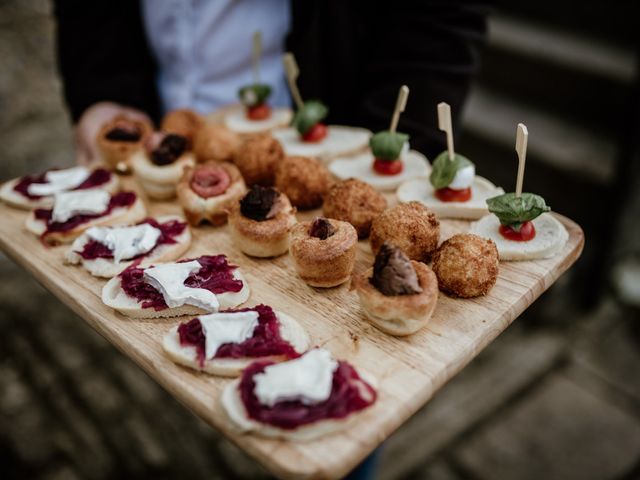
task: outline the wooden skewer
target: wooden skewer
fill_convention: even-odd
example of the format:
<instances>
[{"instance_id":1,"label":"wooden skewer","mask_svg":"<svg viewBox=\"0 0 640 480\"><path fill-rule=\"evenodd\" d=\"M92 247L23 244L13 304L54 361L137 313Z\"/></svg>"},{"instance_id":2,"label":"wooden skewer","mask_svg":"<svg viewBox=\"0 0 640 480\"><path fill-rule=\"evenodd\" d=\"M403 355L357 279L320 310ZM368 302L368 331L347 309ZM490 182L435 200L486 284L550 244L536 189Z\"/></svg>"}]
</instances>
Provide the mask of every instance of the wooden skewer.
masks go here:
<instances>
[{"instance_id":1,"label":"wooden skewer","mask_svg":"<svg viewBox=\"0 0 640 480\"><path fill-rule=\"evenodd\" d=\"M525 167L528 138L528 129L524 124L520 123L517 125L516 144L515 149L518 155L519 163L517 177L516 188L515 192L518 199L521 195L522 191Z\"/></svg>"},{"instance_id":2,"label":"wooden skewer","mask_svg":"<svg viewBox=\"0 0 640 480\"><path fill-rule=\"evenodd\" d=\"M261 31L257 31L253 33L252 42L252 65L254 81L256 84L260 83L260 60L262 48L262 38Z\"/></svg>"},{"instance_id":3,"label":"wooden skewer","mask_svg":"<svg viewBox=\"0 0 640 480\"><path fill-rule=\"evenodd\" d=\"M286 52L283 57L283 62L287 78L292 96L296 105L298 109L301 109L303 105L302 97L301 96L296 82L299 75L299 69L295 58L291 52Z\"/></svg>"},{"instance_id":4,"label":"wooden skewer","mask_svg":"<svg viewBox=\"0 0 640 480\"><path fill-rule=\"evenodd\" d=\"M450 105L445 102L440 102L437 107L438 111L438 125L440 130L446 132L447 145L448 155L449 160L453 161L454 157L454 148L452 128L451 113Z\"/></svg>"},{"instance_id":5,"label":"wooden skewer","mask_svg":"<svg viewBox=\"0 0 640 480\"><path fill-rule=\"evenodd\" d=\"M406 85L402 85L400 89L398 95L395 107L389 129L391 133L395 133L398 125L400 115L405 109L409 93L409 89Z\"/></svg>"}]
</instances>

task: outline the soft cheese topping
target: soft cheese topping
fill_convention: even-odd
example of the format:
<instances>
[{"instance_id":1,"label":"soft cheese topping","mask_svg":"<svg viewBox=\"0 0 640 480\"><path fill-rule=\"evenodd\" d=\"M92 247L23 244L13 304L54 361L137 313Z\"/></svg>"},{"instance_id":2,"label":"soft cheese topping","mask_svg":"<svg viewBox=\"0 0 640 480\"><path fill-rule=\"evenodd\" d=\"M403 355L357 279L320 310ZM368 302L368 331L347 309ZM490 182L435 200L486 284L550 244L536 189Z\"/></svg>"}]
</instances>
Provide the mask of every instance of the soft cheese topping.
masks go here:
<instances>
[{"instance_id":1,"label":"soft cheese topping","mask_svg":"<svg viewBox=\"0 0 640 480\"><path fill-rule=\"evenodd\" d=\"M113 254L114 261L117 263L125 259L130 259L150 251L156 246L158 240L162 233L160 229L154 227L147 223L138 225L122 227L93 227L87 230L87 236L91 239L96 241L106 246Z\"/></svg>"},{"instance_id":2,"label":"soft cheese topping","mask_svg":"<svg viewBox=\"0 0 640 480\"><path fill-rule=\"evenodd\" d=\"M317 404L327 400L331 393L333 382L333 374L338 367L338 362L332 358L330 353L323 349L313 349L297 359L277 364L267 366L262 373L256 374L253 379L255 383L254 393L261 404L271 407L280 401L298 400L307 405Z\"/></svg>"},{"instance_id":3,"label":"soft cheese topping","mask_svg":"<svg viewBox=\"0 0 640 480\"><path fill-rule=\"evenodd\" d=\"M475 165L467 165L457 171L453 180L448 186L448 188L456 190L462 190L471 187L475 176Z\"/></svg>"},{"instance_id":4,"label":"soft cheese topping","mask_svg":"<svg viewBox=\"0 0 640 480\"><path fill-rule=\"evenodd\" d=\"M54 206L51 218L53 222L64 223L74 216L81 214L99 214L105 212L108 208L111 197L108 192L101 190L89 190L87 191L73 191L56 193Z\"/></svg>"},{"instance_id":5,"label":"soft cheese topping","mask_svg":"<svg viewBox=\"0 0 640 480\"><path fill-rule=\"evenodd\" d=\"M81 166L71 168L62 170L51 170L46 172L44 176L45 183L33 183L28 186L27 190L30 195L43 196L48 196L60 192L73 189L79 186L92 174L88 168Z\"/></svg>"},{"instance_id":6,"label":"soft cheese topping","mask_svg":"<svg viewBox=\"0 0 640 480\"><path fill-rule=\"evenodd\" d=\"M144 270L144 280L159 291L160 291L167 306L171 308L179 307L186 304L195 306L210 311L216 311L219 307L219 303L215 294L209 290L202 288L197 288L189 287L184 284L185 280L193 273L198 272L202 266L197 260L187 262L166 264L148 268Z\"/></svg>"},{"instance_id":7,"label":"soft cheese topping","mask_svg":"<svg viewBox=\"0 0 640 480\"><path fill-rule=\"evenodd\" d=\"M198 317L202 327L205 337L205 354L207 359L213 358L221 346L228 343L239 344L252 337L255 329L258 325L259 312L253 311L242 311L240 312L228 312L214 313Z\"/></svg>"}]
</instances>

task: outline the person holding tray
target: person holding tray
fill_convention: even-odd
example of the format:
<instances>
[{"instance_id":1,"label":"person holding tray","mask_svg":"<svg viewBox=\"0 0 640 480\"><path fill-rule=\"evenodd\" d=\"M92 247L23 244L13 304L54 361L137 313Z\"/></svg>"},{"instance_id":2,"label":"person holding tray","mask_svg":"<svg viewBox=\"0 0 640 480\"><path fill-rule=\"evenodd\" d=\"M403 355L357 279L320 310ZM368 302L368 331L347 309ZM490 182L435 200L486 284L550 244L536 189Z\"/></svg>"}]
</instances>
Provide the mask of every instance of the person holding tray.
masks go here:
<instances>
[{"instance_id":1,"label":"person holding tray","mask_svg":"<svg viewBox=\"0 0 640 480\"><path fill-rule=\"evenodd\" d=\"M270 102L275 106L291 106L280 59L285 49L295 54L300 66L300 87L309 98L321 98L330 106L331 123L363 126L376 131L385 127L399 86L404 83L411 87L412 101L402 117L402 129L412 137L412 146L430 157L444 149L433 111L438 101L448 101L457 120L478 64L478 51L486 32L486 2L479 0L440 2L377 2L322 0L227 0L214 2L114 1L100 0L89 2L55 0L59 64L67 103L76 128L78 162L86 163L98 157L95 138L100 126L118 114L158 121L162 113L184 107L204 114L237 101L237 89L251 80L251 50L239 45L249 45L254 32L261 31L263 42L260 79L273 88Z\"/></svg>"}]
</instances>

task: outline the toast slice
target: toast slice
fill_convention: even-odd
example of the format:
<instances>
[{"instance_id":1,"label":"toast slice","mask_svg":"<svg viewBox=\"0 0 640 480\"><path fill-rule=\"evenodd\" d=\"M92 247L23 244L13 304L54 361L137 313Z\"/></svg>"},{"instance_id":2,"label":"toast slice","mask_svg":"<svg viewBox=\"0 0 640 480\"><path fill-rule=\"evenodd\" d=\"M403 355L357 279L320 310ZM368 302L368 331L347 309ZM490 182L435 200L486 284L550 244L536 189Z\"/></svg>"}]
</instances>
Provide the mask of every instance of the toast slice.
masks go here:
<instances>
[{"instance_id":1,"label":"toast slice","mask_svg":"<svg viewBox=\"0 0 640 480\"><path fill-rule=\"evenodd\" d=\"M76 239L65 255L64 261L68 264L75 265L80 265L94 276L104 278L111 278L115 276L132 264L135 260L125 260L116 263L113 258L107 258L85 259L77 253L82 250L84 246L90 239L85 233ZM174 238L177 243L159 245L146 255L140 257L136 260L141 260L140 266L144 267L153 263L169 262L177 259L184 255L189 248L191 244L192 239L189 227L187 225L183 232L178 236ZM160 223L164 223L175 220L180 221L185 221L181 216L169 215L155 218Z\"/></svg>"},{"instance_id":2,"label":"toast slice","mask_svg":"<svg viewBox=\"0 0 640 480\"><path fill-rule=\"evenodd\" d=\"M238 358L220 358L206 359L202 367L198 361L196 348L192 346L181 346L177 326L171 329L165 336L163 340L163 348L166 353L175 363L216 376L237 377L251 362L264 360L277 361L281 358L274 356ZM275 311L279 322L281 337L290 344L297 352L302 353L309 348L309 338L306 332L297 321L290 316L280 311Z\"/></svg>"},{"instance_id":3,"label":"toast slice","mask_svg":"<svg viewBox=\"0 0 640 480\"><path fill-rule=\"evenodd\" d=\"M43 240L52 245L59 244L67 244L72 242L86 230L91 227L96 226L105 226L121 224L131 224L136 223L144 219L147 215L145 205L138 196L135 201L130 207L119 207L112 210L109 214L96 218L77 226L70 230L62 232L52 232L46 233L47 229L46 222L35 217L35 210L30 213L25 222L25 228L30 232L38 236L43 237Z\"/></svg>"}]
</instances>

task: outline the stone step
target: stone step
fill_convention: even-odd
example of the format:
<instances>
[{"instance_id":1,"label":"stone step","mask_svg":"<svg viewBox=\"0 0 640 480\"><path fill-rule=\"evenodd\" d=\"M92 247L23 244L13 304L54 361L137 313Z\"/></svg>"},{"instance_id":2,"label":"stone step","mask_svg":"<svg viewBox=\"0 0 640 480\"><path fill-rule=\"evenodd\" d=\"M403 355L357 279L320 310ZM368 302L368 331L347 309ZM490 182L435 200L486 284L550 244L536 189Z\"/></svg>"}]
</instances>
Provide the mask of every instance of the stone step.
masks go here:
<instances>
[{"instance_id":1,"label":"stone step","mask_svg":"<svg viewBox=\"0 0 640 480\"><path fill-rule=\"evenodd\" d=\"M495 15L490 18L488 45L484 52L478 84L520 99L532 105L542 105L556 116L595 127L608 133L615 132L618 128L622 111L628 101L630 90L636 71L636 57L633 49L615 45L577 34L503 15Z\"/></svg>"},{"instance_id":2,"label":"stone step","mask_svg":"<svg viewBox=\"0 0 640 480\"><path fill-rule=\"evenodd\" d=\"M514 179L517 166L517 158L514 152L516 125L521 122L526 124L529 130L528 161L542 162L563 172L587 179L597 184L606 184L611 180L615 166L614 162L616 147L614 139L584 127L559 118L542 107L533 107L520 101L478 86L472 92L465 107L463 115L463 143L466 137L475 144L484 143L491 146L490 150L498 149L504 151L503 160L512 169ZM480 171L482 171L482 159L476 158Z\"/></svg>"}]
</instances>

